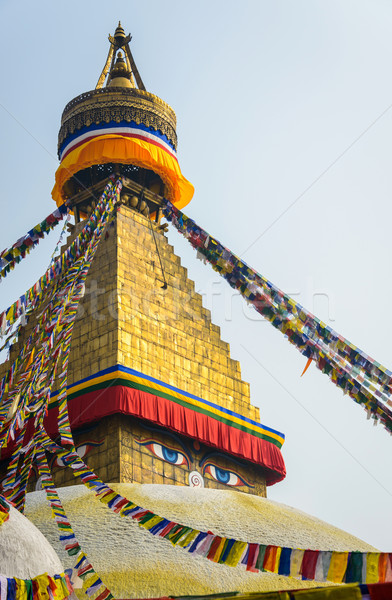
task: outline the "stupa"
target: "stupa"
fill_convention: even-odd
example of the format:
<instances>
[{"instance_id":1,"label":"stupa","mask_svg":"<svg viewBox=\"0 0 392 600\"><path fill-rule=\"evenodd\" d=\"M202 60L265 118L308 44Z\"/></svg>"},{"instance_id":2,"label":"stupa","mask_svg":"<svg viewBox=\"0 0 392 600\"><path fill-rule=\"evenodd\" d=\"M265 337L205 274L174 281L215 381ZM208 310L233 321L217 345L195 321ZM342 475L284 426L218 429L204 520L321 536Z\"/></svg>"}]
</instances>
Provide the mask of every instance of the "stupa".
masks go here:
<instances>
[{"instance_id":1,"label":"stupa","mask_svg":"<svg viewBox=\"0 0 392 600\"><path fill-rule=\"evenodd\" d=\"M266 496L266 487L284 478L285 468L280 449L284 440L284 435L259 423L259 410L250 404L249 385L242 381L239 363L231 359L228 344L221 340L219 328L211 323L211 317L163 232L160 218L163 196L180 208L190 202L194 187L182 176L176 156L176 120L174 112L164 101L146 91L136 68L129 46L130 39L119 24L111 40L108 60L95 90L82 94L68 103L63 113L59 135L59 166L52 196L60 206L66 199L75 214L76 225L69 239L69 244L83 225L82 216L90 214L112 171L123 178L119 210L91 266L79 315L72 334L72 350L68 364L68 407L76 443L89 453L89 462L103 480L157 484L166 483L220 488L228 486L262 496ZM60 468L56 482L65 485L74 481L72 474ZM107 72L107 86L102 86Z\"/></svg>"},{"instance_id":2,"label":"stupa","mask_svg":"<svg viewBox=\"0 0 392 600\"><path fill-rule=\"evenodd\" d=\"M194 285L166 237L161 215L165 197L178 209L189 204L194 189L181 173L177 158L176 116L170 105L145 89L129 46L131 38L119 24L110 41L108 58L95 89L81 94L67 104L62 115L58 149L60 162L52 195L58 206L68 203L75 217L65 249L70 246L93 211L111 173L123 181L118 206L90 268L73 333L68 366L68 407L76 451L103 481L146 508L194 528L237 539L297 548L372 551L373 547L344 532L292 508L267 500L267 488L286 477L282 454L283 434L260 423L259 410L251 404L249 385L241 379L240 364L231 358L229 346L222 338ZM137 527L136 523L109 512L84 486L79 485L60 457L52 457L51 464L59 494L81 544L102 579L116 598L139 598L288 589L317 585L321 583L226 566L189 553ZM44 533L67 567L73 563L62 551L37 471L31 478L25 515ZM53 393L45 423L52 438L56 438L57 394ZM10 353L11 362L34 324L34 315ZM10 365L0 365L1 377ZM8 459L5 451L2 456L3 469Z\"/></svg>"}]
</instances>

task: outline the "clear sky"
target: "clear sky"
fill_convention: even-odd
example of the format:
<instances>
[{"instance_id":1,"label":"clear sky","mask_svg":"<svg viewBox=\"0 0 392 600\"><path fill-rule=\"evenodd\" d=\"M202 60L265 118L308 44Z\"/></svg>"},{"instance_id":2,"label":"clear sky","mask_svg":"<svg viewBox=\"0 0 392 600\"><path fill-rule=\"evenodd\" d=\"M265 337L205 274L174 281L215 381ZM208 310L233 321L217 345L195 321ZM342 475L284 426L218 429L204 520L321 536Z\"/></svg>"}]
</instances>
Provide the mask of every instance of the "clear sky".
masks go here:
<instances>
[{"instance_id":1,"label":"clear sky","mask_svg":"<svg viewBox=\"0 0 392 600\"><path fill-rule=\"evenodd\" d=\"M126 32L133 33L132 50L147 89L167 101L177 112L180 166L195 186L195 197L185 212L265 276L377 360L392 368L390 299L392 294L391 261L392 121L392 4L385 0L244 0L176 1L90 0L61 2L0 0L0 42L1 72L0 113L1 249L7 247L55 208L50 194L57 165L56 151L61 112L68 101L81 92L94 88L108 52L107 36L121 20ZM232 357L241 361L243 378L250 382L252 403L260 407L262 422L287 434L283 451L288 473L285 481L269 489L270 498L299 508L344 529L385 551L392 551L392 482L390 460L392 439L383 428L366 421L366 413L312 366L300 379L306 360L275 330L256 316L210 268L198 262L192 249L173 230L169 237L222 331L222 337L231 344ZM5 308L44 272L59 235L58 229L0 285L0 308Z\"/></svg>"}]
</instances>

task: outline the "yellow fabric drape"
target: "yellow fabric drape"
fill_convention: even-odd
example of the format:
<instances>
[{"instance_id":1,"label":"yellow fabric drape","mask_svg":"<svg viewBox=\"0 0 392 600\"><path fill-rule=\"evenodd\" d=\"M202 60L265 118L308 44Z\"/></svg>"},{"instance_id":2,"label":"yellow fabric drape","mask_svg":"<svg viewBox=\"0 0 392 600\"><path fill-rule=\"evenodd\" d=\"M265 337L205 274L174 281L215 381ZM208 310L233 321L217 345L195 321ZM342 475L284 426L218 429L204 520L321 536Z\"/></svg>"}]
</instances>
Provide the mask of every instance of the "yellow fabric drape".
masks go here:
<instances>
[{"instance_id":1,"label":"yellow fabric drape","mask_svg":"<svg viewBox=\"0 0 392 600\"><path fill-rule=\"evenodd\" d=\"M379 579L379 563L380 553L372 552L367 553L366 577L366 583L372 584L374 583L378 583Z\"/></svg>"},{"instance_id":2,"label":"yellow fabric drape","mask_svg":"<svg viewBox=\"0 0 392 600\"><path fill-rule=\"evenodd\" d=\"M293 550L291 554L290 571L290 577L298 578L300 574L300 570L302 563L304 552L304 550L296 549L294 550Z\"/></svg>"},{"instance_id":3,"label":"yellow fabric drape","mask_svg":"<svg viewBox=\"0 0 392 600\"><path fill-rule=\"evenodd\" d=\"M328 571L327 580L336 583L342 583L346 571L348 559L348 552L332 552L330 566Z\"/></svg>"},{"instance_id":4,"label":"yellow fabric drape","mask_svg":"<svg viewBox=\"0 0 392 600\"><path fill-rule=\"evenodd\" d=\"M288 592L282 591L278 591L276 592L267 592L255 593L255 592L240 594L235 595L235 600L290 600L290 596Z\"/></svg>"},{"instance_id":5,"label":"yellow fabric drape","mask_svg":"<svg viewBox=\"0 0 392 600\"><path fill-rule=\"evenodd\" d=\"M355 584L352 585L348 584L343 587L323 588L312 590L303 590L293 593L294 600L362 600L362 595L359 586Z\"/></svg>"},{"instance_id":6,"label":"yellow fabric drape","mask_svg":"<svg viewBox=\"0 0 392 600\"><path fill-rule=\"evenodd\" d=\"M156 525L161 522L162 522L163 518L157 515L156 515L150 519L150 520L143 524L140 524L140 526L145 528L147 529L151 529Z\"/></svg>"},{"instance_id":7,"label":"yellow fabric drape","mask_svg":"<svg viewBox=\"0 0 392 600\"><path fill-rule=\"evenodd\" d=\"M9 516L8 512L2 511L1 509L0 514L0 526L6 521L8 520Z\"/></svg>"},{"instance_id":8,"label":"yellow fabric drape","mask_svg":"<svg viewBox=\"0 0 392 600\"><path fill-rule=\"evenodd\" d=\"M180 209L187 205L193 197L194 187L182 174L176 159L163 149L153 144L143 140L117 135L102 135L85 143L71 151L60 164L55 175L55 185L52 191L52 196L58 206L64 202L63 189L64 184L76 173L81 170L97 164L114 163L131 164L152 170L159 175L169 189L169 200Z\"/></svg>"},{"instance_id":9,"label":"yellow fabric drape","mask_svg":"<svg viewBox=\"0 0 392 600\"><path fill-rule=\"evenodd\" d=\"M277 549L275 559L275 563L273 572L276 573L278 573L279 567L280 558L282 549L281 547L277 547Z\"/></svg>"},{"instance_id":10,"label":"yellow fabric drape","mask_svg":"<svg viewBox=\"0 0 392 600\"><path fill-rule=\"evenodd\" d=\"M197 536L200 532L199 530L191 530L185 538L178 543L178 546L183 547L185 548L187 545L194 541Z\"/></svg>"},{"instance_id":11,"label":"yellow fabric drape","mask_svg":"<svg viewBox=\"0 0 392 600\"><path fill-rule=\"evenodd\" d=\"M40 600L49 600L48 586L50 585L49 579L47 573L44 573L36 578L36 579L38 586L38 593Z\"/></svg>"},{"instance_id":12,"label":"yellow fabric drape","mask_svg":"<svg viewBox=\"0 0 392 600\"><path fill-rule=\"evenodd\" d=\"M246 542L236 541L235 541L231 550L230 551L225 563L226 564L230 566L237 566L238 562L240 559L246 547Z\"/></svg>"},{"instance_id":13,"label":"yellow fabric drape","mask_svg":"<svg viewBox=\"0 0 392 600\"><path fill-rule=\"evenodd\" d=\"M26 600L27 596L26 583L25 581L21 579L15 578L16 586L15 600Z\"/></svg>"}]
</instances>

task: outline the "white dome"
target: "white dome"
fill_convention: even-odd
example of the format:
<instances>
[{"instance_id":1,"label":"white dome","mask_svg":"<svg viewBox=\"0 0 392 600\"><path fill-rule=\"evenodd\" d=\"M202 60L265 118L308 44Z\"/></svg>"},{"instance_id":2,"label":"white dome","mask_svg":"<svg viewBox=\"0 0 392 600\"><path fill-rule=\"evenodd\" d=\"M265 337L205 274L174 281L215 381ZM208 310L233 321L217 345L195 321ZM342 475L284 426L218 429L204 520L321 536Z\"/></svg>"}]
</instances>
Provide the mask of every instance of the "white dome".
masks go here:
<instances>
[{"instance_id":1,"label":"white dome","mask_svg":"<svg viewBox=\"0 0 392 600\"><path fill-rule=\"evenodd\" d=\"M15 577L22 579L30 579L46 572L51 576L65 571L54 549L40 531L24 516L11 506L9 514L9 519L2 524L0 528L0 573L5 576L10 578Z\"/></svg>"},{"instance_id":2,"label":"white dome","mask_svg":"<svg viewBox=\"0 0 392 600\"><path fill-rule=\"evenodd\" d=\"M191 555L184 549L172 546L169 541L152 535L129 518L116 515L83 486L70 486L58 490L65 509L80 543L94 567L115 596L121 598L212 594L232 591L249 592L307 587L319 584L272 574L247 572L242 566L234 568L212 562L202 557ZM239 492L166 485L125 484L109 484L124 496L166 518L197 528L245 541L313 549L370 551L375 549L355 537L298 510L264 498ZM56 526L52 519L43 492L33 492L27 496L27 514L60 552ZM65 566L71 566L68 557L64 557Z\"/></svg>"}]
</instances>

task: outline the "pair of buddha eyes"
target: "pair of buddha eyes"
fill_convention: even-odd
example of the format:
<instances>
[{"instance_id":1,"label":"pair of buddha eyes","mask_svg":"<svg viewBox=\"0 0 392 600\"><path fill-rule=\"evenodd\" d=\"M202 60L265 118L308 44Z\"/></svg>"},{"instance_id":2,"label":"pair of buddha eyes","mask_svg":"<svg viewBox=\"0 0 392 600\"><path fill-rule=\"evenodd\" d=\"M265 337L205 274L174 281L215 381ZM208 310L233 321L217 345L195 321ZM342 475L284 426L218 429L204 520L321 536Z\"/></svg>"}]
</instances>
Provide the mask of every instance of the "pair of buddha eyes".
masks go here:
<instances>
[{"instance_id":1,"label":"pair of buddha eyes","mask_svg":"<svg viewBox=\"0 0 392 600\"><path fill-rule=\"evenodd\" d=\"M234 471L222 468L208 460L203 464L202 471L203 476L207 473L216 481L223 484L235 487L245 486L252 487L249 483L242 478L239 474ZM141 442L141 444L150 450L155 456L168 463L180 466L185 465L189 468L190 466L188 457L183 453L178 450L152 440Z\"/></svg>"}]
</instances>

